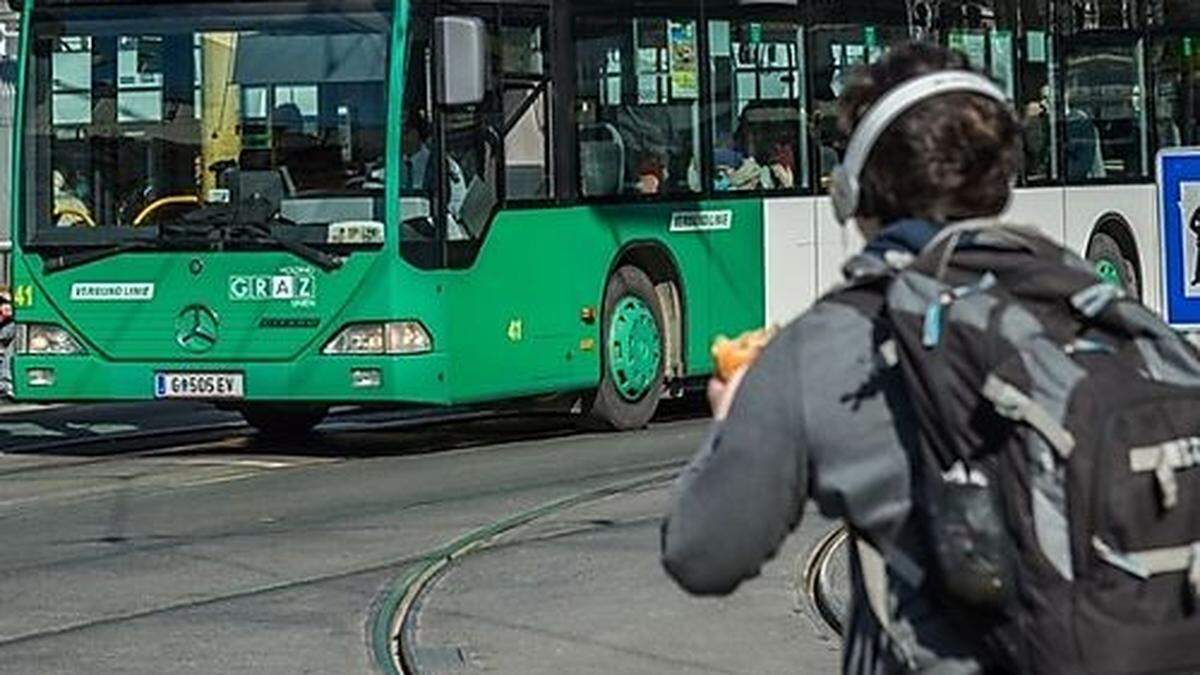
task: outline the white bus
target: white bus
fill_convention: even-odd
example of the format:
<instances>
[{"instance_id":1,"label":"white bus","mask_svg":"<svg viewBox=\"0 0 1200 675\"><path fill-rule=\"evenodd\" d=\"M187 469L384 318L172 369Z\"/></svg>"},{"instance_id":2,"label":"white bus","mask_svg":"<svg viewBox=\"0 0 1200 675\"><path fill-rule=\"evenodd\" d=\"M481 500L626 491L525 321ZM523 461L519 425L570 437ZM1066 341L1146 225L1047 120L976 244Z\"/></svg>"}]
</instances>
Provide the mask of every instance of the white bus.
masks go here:
<instances>
[{"instance_id":1,"label":"white bus","mask_svg":"<svg viewBox=\"0 0 1200 675\"><path fill-rule=\"evenodd\" d=\"M822 190L838 148L832 122L834 103L847 68L879 58L890 44L913 38L933 41L965 53L973 66L996 80L1009 93L1024 122L1026 163L1006 220L1037 226L1094 262L1102 276L1123 285L1152 308L1163 309L1154 157L1160 148L1199 144L1200 2L1184 0L856 0L814 0L807 5L803 20L804 77L809 83L810 161L818 163ZM826 197L766 200L767 310L769 320L784 321L839 279L841 261L860 243L836 226Z\"/></svg>"}]
</instances>

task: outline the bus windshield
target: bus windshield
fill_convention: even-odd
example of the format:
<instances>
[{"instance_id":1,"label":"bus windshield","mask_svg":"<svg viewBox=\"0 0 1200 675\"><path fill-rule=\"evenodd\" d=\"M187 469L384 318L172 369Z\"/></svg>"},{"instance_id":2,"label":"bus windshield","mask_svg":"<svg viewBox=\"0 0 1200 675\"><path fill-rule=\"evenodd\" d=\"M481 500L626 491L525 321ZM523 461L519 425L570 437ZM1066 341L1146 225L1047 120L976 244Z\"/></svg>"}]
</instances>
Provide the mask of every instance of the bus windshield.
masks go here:
<instances>
[{"instance_id":1,"label":"bus windshield","mask_svg":"<svg viewBox=\"0 0 1200 675\"><path fill-rule=\"evenodd\" d=\"M139 237L173 223L206 221L191 215L222 204L236 208L250 198L265 203L275 222L288 225L320 225L345 221L381 221L387 100L387 55L390 12L379 3L346 2L326 11L312 8L314 3L146 4L37 10L33 23L25 135L26 243L88 246Z\"/></svg>"}]
</instances>

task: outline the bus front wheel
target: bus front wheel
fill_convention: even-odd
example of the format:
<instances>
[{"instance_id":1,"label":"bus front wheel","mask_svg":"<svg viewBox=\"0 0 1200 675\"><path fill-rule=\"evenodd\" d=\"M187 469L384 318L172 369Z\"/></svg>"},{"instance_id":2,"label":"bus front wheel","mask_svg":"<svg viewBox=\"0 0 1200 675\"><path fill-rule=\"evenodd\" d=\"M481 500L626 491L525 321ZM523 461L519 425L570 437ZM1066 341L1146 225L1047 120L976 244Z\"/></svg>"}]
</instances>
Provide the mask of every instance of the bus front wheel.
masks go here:
<instances>
[{"instance_id":1,"label":"bus front wheel","mask_svg":"<svg viewBox=\"0 0 1200 675\"><path fill-rule=\"evenodd\" d=\"M617 269L608 280L602 314L602 337L601 380L586 409L589 426L621 430L644 428L656 411L661 394L665 368L664 314L652 282L640 268L626 265Z\"/></svg>"},{"instance_id":2,"label":"bus front wheel","mask_svg":"<svg viewBox=\"0 0 1200 675\"><path fill-rule=\"evenodd\" d=\"M276 438L292 438L306 435L325 418L328 412L328 406L307 404L259 404L241 407L239 411L246 422L261 434Z\"/></svg>"}]
</instances>

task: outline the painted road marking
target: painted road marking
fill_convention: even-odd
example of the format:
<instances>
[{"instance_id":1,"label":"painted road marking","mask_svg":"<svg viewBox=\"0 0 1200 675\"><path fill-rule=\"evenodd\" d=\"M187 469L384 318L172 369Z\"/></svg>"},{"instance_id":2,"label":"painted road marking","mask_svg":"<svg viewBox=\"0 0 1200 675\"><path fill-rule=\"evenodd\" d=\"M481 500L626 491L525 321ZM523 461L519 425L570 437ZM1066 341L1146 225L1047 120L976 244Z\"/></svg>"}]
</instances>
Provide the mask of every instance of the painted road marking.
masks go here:
<instances>
[{"instance_id":1,"label":"painted road marking","mask_svg":"<svg viewBox=\"0 0 1200 675\"><path fill-rule=\"evenodd\" d=\"M71 435L64 431L52 428L36 422L0 422L0 433L15 437L28 438L65 438ZM138 431L142 428L133 424L100 422L92 423L82 423L68 422L63 427L68 430L83 432L98 435L105 435Z\"/></svg>"},{"instance_id":2,"label":"painted road marking","mask_svg":"<svg viewBox=\"0 0 1200 675\"><path fill-rule=\"evenodd\" d=\"M31 422L15 422L13 423L0 423L0 433L6 433L12 436L23 437L66 437L66 433Z\"/></svg>"},{"instance_id":3,"label":"painted road marking","mask_svg":"<svg viewBox=\"0 0 1200 675\"><path fill-rule=\"evenodd\" d=\"M265 460L234 458L187 458L185 459L173 459L171 463L194 466L222 466L256 468L269 470L293 467L321 462L321 458L312 458L311 462L308 458L299 458L292 460Z\"/></svg>"},{"instance_id":4,"label":"painted road marking","mask_svg":"<svg viewBox=\"0 0 1200 675\"><path fill-rule=\"evenodd\" d=\"M0 518L6 512L40 503L61 503L102 499L130 493L147 494L237 481L262 475L273 471L339 462L344 460L332 457L292 457L267 459L230 456L222 457L171 457L157 456L104 464L103 475L86 474L32 481L26 476L0 479L0 492L7 486L24 486L34 493L0 500ZM212 445L198 445L196 449L212 449Z\"/></svg>"},{"instance_id":5,"label":"painted road marking","mask_svg":"<svg viewBox=\"0 0 1200 675\"><path fill-rule=\"evenodd\" d=\"M66 427L70 429L84 431L100 435L116 433L123 433L136 431L141 429L138 425L119 423L72 423L66 423Z\"/></svg>"}]
</instances>

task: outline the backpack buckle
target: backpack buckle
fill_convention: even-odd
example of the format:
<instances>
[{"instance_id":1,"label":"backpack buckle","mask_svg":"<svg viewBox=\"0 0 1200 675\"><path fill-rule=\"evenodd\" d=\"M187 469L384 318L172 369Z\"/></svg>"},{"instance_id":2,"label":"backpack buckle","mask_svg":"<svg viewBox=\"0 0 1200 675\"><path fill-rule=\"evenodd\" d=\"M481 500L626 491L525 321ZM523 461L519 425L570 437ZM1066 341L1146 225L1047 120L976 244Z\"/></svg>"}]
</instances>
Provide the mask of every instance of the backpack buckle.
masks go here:
<instances>
[{"instance_id":1,"label":"backpack buckle","mask_svg":"<svg viewBox=\"0 0 1200 675\"><path fill-rule=\"evenodd\" d=\"M1075 446L1075 438L1051 413L1017 388L994 374L989 374L980 393L991 402L999 415L1011 420L1027 424L1038 432L1057 453L1060 459L1064 461L1069 460Z\"/></svg>"},{"instance_id":2,"label":"backpack buckle","mask_svg":"<svg viewBox=\"0 0 1200 675\"><path fill-rule=\"evenodd\" d=\"M1167 457L1167 453L1163 453L1159 463L1156 467L1154 473L1159 489L1161 505L1164 511L1170 510L1178 503L1179 487L1174 468Z\"/></svg>"},{"instance_id":3,"label":"backpack buckle","mask_svg":"<svg viewBox=\"0 0 1200 675\"><path fill-rule=\"evenodd\" d=\"M948 293L943 293L938 299L927 307L922 324L922 345L927 349L931 349L939 344L941 336L943 310L953 302L953 297Z\"/></svg>"}]
</instances>

